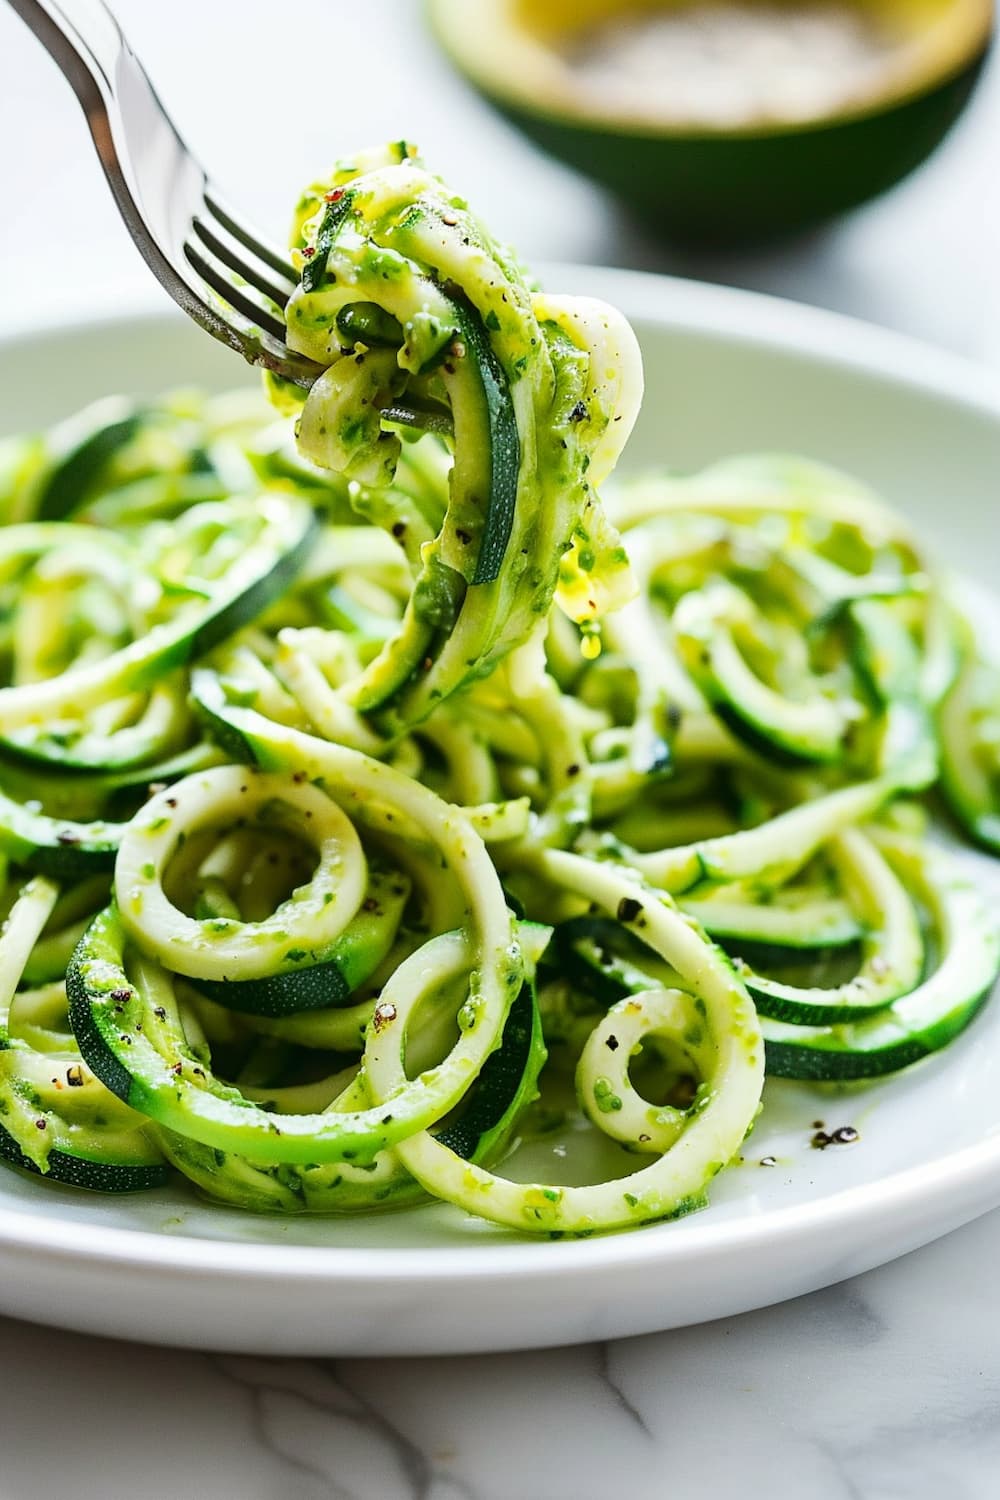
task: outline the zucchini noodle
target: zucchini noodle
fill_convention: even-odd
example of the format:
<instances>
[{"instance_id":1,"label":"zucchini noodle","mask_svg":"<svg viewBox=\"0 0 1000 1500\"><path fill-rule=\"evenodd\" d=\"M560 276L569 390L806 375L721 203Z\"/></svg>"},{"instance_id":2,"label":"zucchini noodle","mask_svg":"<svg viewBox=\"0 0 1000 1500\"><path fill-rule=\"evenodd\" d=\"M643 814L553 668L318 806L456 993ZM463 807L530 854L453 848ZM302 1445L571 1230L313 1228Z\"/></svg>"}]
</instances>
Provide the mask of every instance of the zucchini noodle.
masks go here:
<instances>
[{"instance_id":1,"label":"zucchini noodle","mask_svg":"<svg viewBox=\"0 0 1000 1500\"><path fill-rule=\"evenodd\" d=\"M437 1201L526 1235L582 1235L674 1218L701 1207L783 1077L822 1083L887 1076L942 1049L972 1023L1000 970L1000 933L982 895L932 837L927 796L939 792L971 839L1000 850L1000 678L977 629L906 524L855 481L802 460L771 455L729 459L695 475L610 476L638 408L642 373L632 331L603 304L544 294L405 142L341 165L299 202L292 244L302 280L288 306L288 341L319 367L310 391L270 383L264 395L102 401L55 429L0 444L0 1156L11 1167L82 1189L130 1192L184 1180L213 1201L257 1213L361 1214ZM537 1180L538 1144L557 1141L558 1180Z\"/></svg>"},{"instance_id":2,"label":"zucchini noodle","mask_svg":"<svg viewBox=\"0 0 1000 1500\"><path fill-rule=\"evenodd\" d=\"M532 289L510 254L498 246L460 198L428 172L407 142L339 164L329 181L307 190L296 215L292 246L303 277L287 308L288 343L326 368L306 395L297 419L298 446L305 456L355 482L366 491L359 507L408 544L416 574L400 627L345 690L349 701L397 732L420 721L466 682L485 675L547 615L553 596L573 619L589 628L630 591L627 558L593 488L609 475L636 419L642 390L641 361L633 333L619 313L594 299L554 297ZM392 495L405 434L427 429L444 434L453 455L445 486ZM280 404L296 406L300 393L286 385L275 391Z\"/></svg>"}]
</instances>

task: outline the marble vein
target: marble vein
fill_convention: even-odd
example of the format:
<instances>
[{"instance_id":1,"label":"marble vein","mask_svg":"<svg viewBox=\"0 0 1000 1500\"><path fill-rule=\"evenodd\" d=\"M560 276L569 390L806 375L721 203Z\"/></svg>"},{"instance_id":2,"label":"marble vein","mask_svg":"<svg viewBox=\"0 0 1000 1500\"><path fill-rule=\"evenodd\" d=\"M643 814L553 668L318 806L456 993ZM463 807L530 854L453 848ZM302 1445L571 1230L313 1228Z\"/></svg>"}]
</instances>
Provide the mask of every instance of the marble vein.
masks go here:
<instances>
[{"instance_id":1,"label":"marble vein","mask_svg":"<svg viewBox=\"0 0 1000 1500\"><path fill-rule=\"evenodd\" d=\"M599 1377L612 1394L616 1404L629 1418L648 1441L655 1441L653 1434L640 1410L635 1406L615 1377L612 1368L611 1344L604 1342L595 1346L597 1356Z\"/></svg>"},{"instance_id":2,"label":"marble vein","mask_svg":"<svg viewBox=\"0 0 1000 1500\"><path fill-rule=\"evenodd\" d=\"M436 1464L401 1428L389 1420L386 1412L378 1403L371 1400L355 1385L350 1383L344 1373L342 1361L320 1361L320 1365L350 1396L366 1419L371 1429L392 1446L402 1469L412 1487L413 1500L433 1500L432 1493L439 1477ZM454 1495L465 1500L474 1500L473 1491L453 1475L447 1477L449 1488Z\"/></svg>"},{"instance_id":3,"label":"marble vein","mask_svg":"<svg viewBox=\"0 0 1000 1500\"><path fill-rule=\"evenodd\" d=\"M283 1466L324 1485L324 1492L334 1500L354 1500L350 1493L344 1489L321 1468L308 1462L281 1442L281 1432L272 1419L272 1399L287 1394L279 1385L261 1380L253 1380L236 1366L236 1361L214 1356L207 1356L210 1364L224 1379L244 1390L248 1396L251 1429L254 1440Z\"/></svg>"},{"instance_id":4,"label":"marble vein","mask_svg":"<svg viewBox=\"0 0 1000 1500\"><path fill-rule=\"evenodd\" d=\"M870 1495L858 1485L845 1467L843 1457L832 1444L818 1438L815 1441L815 1446L819 1453L825 1456L832 1472L841 1489L839 1500L871 1500Z\"/></svg>"},{"instance_id":5,"label":"marble vein","mask_svg":"<svg viewBox=\"0 0 1000 1500\"><path fill-rule=\"evenodd\" d=\"M341 1361L273 1361L232 1357L213 1357L212 1364L224 1378L244 1389L250 1399L254 1437L267 1451L313 1485L313 1493L336 1500L426 1500L474 1500L473 1492L459 1477L442 1471L442 1466L391 1419L385 1406L352 1383Z\"/></svg>"}]
</instances>

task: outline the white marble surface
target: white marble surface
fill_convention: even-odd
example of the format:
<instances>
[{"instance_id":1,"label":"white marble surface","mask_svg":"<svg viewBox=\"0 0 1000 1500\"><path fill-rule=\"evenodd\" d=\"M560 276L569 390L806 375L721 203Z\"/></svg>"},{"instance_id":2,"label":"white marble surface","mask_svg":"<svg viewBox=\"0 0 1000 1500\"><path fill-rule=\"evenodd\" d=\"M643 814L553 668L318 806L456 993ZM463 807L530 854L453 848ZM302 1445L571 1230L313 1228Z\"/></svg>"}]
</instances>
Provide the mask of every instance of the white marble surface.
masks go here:
<instances>
[{"instance_id":1,"label":"white marble surface","mask_svg":"<svg viewBox=\"0 0 1000 1500\"><path fill-rule=\"evenodd\" d=\"M1000 1212L882 1270L789 1304L694 1329L572 1350L456 1359L295 1361L237 1358L138 1348L0 1322L4 1390L0 1405L0 1500L34 1500L59 1494L106 1500L211 1496L216 1500L535 1500L758 1500L994 1500L1000 1490L1000 1360L994 1272L1000 1250Z\"/></svg>"},{"instance_id":2,"label":"white marble surface","mask_svg":"<svg viewBox=\"0 0 1000 1500\"><path fill-rule=\"evenodd\" d=\"M1000 1214L995 1214L892 1266L788 1305L697 1329L572 1351L445 1360L308 1362L239 1359L128 1347L0 1321L0 1500L35 1500L52 1495L280 1500L604 1500L608 1497L809 1500L991 1500L1000 1494L1000 1327L994 1273L1000 1254ZM235 197L276 226L295 187L344 146L408 133L458 185L471 184L486 216L530 256L601 261L714 277L840 308L929 337L973 356L1000 363L1000 198L995 191L1000 104L1000 66L994 65L966 119L931 165L894 194L829 232L766 254L681 258L631 231L584 182L534 154L451 79L422 38L417 0L366 0L349 31L345 7L328 0L300 0L294 10L259 0L120 0L119 10L183 126ZM38 300L130 298L147 292L147 276L115 219L69 93L14 17L0 8L0 200L0 324ZM195 47L185 52L184 32L197 21ZM297 47L317 64L295 70Z\"/></svg>"}]
</instances>

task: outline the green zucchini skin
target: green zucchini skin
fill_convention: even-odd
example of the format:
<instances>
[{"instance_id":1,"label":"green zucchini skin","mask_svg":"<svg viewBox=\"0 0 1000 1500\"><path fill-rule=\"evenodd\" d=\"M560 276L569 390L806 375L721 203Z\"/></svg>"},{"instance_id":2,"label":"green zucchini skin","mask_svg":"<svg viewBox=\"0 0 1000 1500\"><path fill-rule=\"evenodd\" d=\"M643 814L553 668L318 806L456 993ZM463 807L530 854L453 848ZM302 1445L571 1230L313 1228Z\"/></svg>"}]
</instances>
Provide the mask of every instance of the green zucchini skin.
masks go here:
<instances>
[{"instance_id":1,"label":"green zucchini skin","mask_svg":"<svg viewBox=\"0 0 1000 1500\"><path fill-rule=\"evenodd\" d=\"M833 1029L800 1027L766 1019L762 1020L767 1075L809 1082L858 1082L882 1077L901 1071L945 1048L971 1024L990 996L994 982L991 977L980 992L961 996L955 1003L918 1018L903 1002L887 1016L868 1023L870 1030L864 1033L859 1026L839 1028L840 1035Z\"/></svg>"},{"instance_id":2,"label":"green zucchini skin","mask_svg":"<svg viewBox=\"0 0 1000 1500\"><path fill-rule=\"evenodd\" d=\"M109 736L99 736L87 731L65 744L60 738L31 730L0 734L0 753L26 771L63 775L125 776L157 761L168 761L184 754L190 721L186 708L184 683L179 679L173 690L171 720L158 731L138 724Z\"/></svg>"},{"instance_id":3,"label":"green zucchini skin","mask_svg":"<svg viewBox=\"0 0 1000 1500\"><path fill-rule=\"evenodd\" d=\"M1000 670L980 662L971 651L966 656L952 685L939 707L938 723L941 745L941 786L948 808L967 835L979 846L991 853L1000 855L1000 763L992 773L980 757L978 716L989 702L1000 718Z\"/></svg>"},{"instance_id":4,"label":"green zucchini skin","mask_svg":"<svg viewBox=\"0 0 1000 1500\"><path fill-rule=\"evenodd\" d=\"M391 1154L376 1160L368 1170L338 1166L270 1166L212 1148L161 1127L154 1127L154 1136L172 1164L211 1200L250 1212L339 1216L409 1207L427 1201L427 1194ZM469 1162L490 1165L503 1158L525 1107L537 1097L539 1077L547 1057L534 982L526 981L511 1008L500 1044L472 1084L458 1117L432 1133Z\"/></svg>"},{"instance_id":5,"label":"green zucchini skin","mask_svg":"<svg viewBox=\"0 0 1000 1500\"><path fill-rule=\"evenodd\" d=\"M397 1162L375 1163L370 1173L346 1172L342 1166L276 1166L259 1163L233 1153L214 1148L161 1126L155 1128L155 1137L172 1166L209 1201L254 1214L341 1216L410 1207L426 1201L427 1194Z\"/></svg>"},{"instance_id":6,"label":"green zucchini skin","mask_svg":"<svg viewBox=\"0 0 1000 1500\"><path fill-rule=\"evenodd\" d=\"M607 1009L633 992L649 987L650 977L640 966L644 958L649 962L650 954L622 924L609 918L582 916L555 925L550 946L543 962L543 976L563 977L596 1003L596 1008Z\"/></svg>"},{"instance_id":7,"label":"green zucchini skin","mask_svg":"<svg viewBox=\"0 0 1000 1500\"><path fill-rule=\"evenodd\" d=\"M792 746L784 737L780 738L774 733L773 725L764 725L759 722L753 722L731 702L716 696L712 702L713 711L722 724L749 750L770 762L792 769L813 763L834 762L840 757L839 748L828 754L813 753L800 746Z\"/></svg>"},{"instance_id":8,"label":"green zucchini skin","mask_svg":"<svg viewBox=\"0 0 1000 1500\"><path fill-rule=\"evenodd\" d=\"M500 575L514 522L521 454L517 423L507 377L492 348L480 314L463 298L456 302L457 319L461 334L472 354L478 373L488 420L490 488L486 518L471 587L494 582Z\"/></svg>"},{"instance_id":9,"label":"green zucchini skin","mask_svg":"<svg viewBox=\"0 0 1000 1500\"><path fill-rule=\"evenodd\" d=\"M410 893L410 882L402 875L370 869L368 889L362 908L347 926L330 950L292 972L278 973L255 979L229 981L195 980L195 986L204 996L238 1013L275 1018L349 1004L354 991L370 977L390 952Z\"/></svg>"},{"instance_id":10,"label":"green zucchini skin","mask_svg":"<svg viewBox=\"0 0 1000 1500\"><path fill-rule=\"evenodd\" d=\"M226 712L228 705L225 689L217 673L206 667L195 667L191 676L191 701L193 709L203 728L225 754L238 764L254 765L258 763L253 742L232 721Z\"/></svg>"},{"instance_id":11,"label":"green zucchini skin","mask_svg":"<svg viewBox=\"0 0 1000 1500\"><path fill-rule=\"evenodd\" d=\"M23 767L0 763L0 851L29 871L68 881L111 870L127 823L96 816L87 820L82 814L85 802L97 808L122 792L141 796L142 788L156 782L170 782L211 764L218 756L212 744L201 744L170 758L138 770L132 769L103 776L96 773L37 772L34 776ZM76 809L77 816L60 816L35 810L25 804L33 794L53 806L61 804ZM15 787L26 798L23 802L8 793Z\"/></svg>"},{"instance_id":12,"label":"green zucchini skin","mask_svg":"<svg viewBox=\"0 0 1000 1500\"><path fill-rule=\"evenodd\" d=\"M87 823L51 817L31 810L0 791L0 850L27 869L59 879L71 879L112 869L124 826L97 820Z\"/></svg>"},{"instance_id":13,"label":"green zucchini skin","mask_svg":"<svg viewBox=\"0 0 1000 1500\"><path fill-rule=\"evenodd\" d=\"M858 1022L911 993L920 982L925 960L925 947L912 895L874 844L856 829L840 835L830 846L838 867L839 884L865 914L868 929L861 937L862 962L856 974L844 982L830 986L790 984L759 975L744 958L739 970L762 1016L799 1025L822 1026Z\"/></svg>"},{"instance_id":14,"label":"green zucchini skin","mask_svg":"<svg viewBox=\"0 0 1000 1500\"><path fill-rule=\"evenodd\" d=\"M770 688L749 668L738 648L734 627L754 619L754 606L745 594L731 587L713 586L698 594L685 596L674 611L673 624L684 665L724 726L748 747L772 762L788 765L803 763L837 763L843 759L843 742L848 722L842 706L816 692L810 703L795 703Z\"/></svg>"},{"instance_id":15,"label":"green zucchini skin","mask_svg":"<svg viewBox=\"0 0 1000 1500\"><path fill-rule=\"evenodd\" d=\"M151 1125L152 1137L172 1164L211 1199L256 1212L339 1214L405 1206L425 1199L425 1194L390 1153L382 1153L369 1162L261 1162L181 1134L161 1122ZM469 1088L458 1112L436 1134L473 1163L493 1163L505 1153L524 1108L537 1097L539 1077L547 1057L534 981L528 977L512 1003L498 1045ZM106 1019L94 1005L77 964L68 979L71 1018L81 1049L99 1077L122 1098L139 1108L145 1098L142 1081L123 1066L118 1050L103 1036ZM525 922L520 929L529 975L549 937L549 929ZM273 1122L280 1133L282 1116L276 1115ZM89 951L104 951L99 940Z\"/></svg>"},{"instance_id":16,"label":"green zucchini skin","mask_svg":"<svg viewBox=\"0 0 1000 1500\"><path fill-rule=\"evenodd\" d=\"M887 849L930 912L943 953L936 968L912 991L869 1019L845 1026L809 1027L766 1020L762 1023L768 1072L772 1075L816 1081L855 1081L893 1073L942 1049L970 1025L990 995L1000 972L1000 929L974 884L956 871L950 858L937 852L925 857L903 845L898 852Z\"/></svg>"},{"instance_id":17,"label":"green zucchini skin","mask_svg":"<svg viewBox=\"0 0 1000 1500\"><path fill-rule=\"evenodd\" d=\"M47 474L37 499L37 517L42 520L63 520L81 505L96 486L102 474L117 454L127 447L142 429L148 416L141 409L124 407L112 420L103 423L75 444Z\"/></svg>"},{"instance_id":18,"label":"green zucchini skin","mask_svg":"<svg viewBox=\"0 0 1000 1500\"><path fill-rule=\"evenodd\" d=\"M82 947L93 933L93 923L75 952L65 978L71 1027L82 1055L90 1068L111 1092L131 1107L143 1112L143 1092L141 1086L124 1066L104 1035L104 1015L92 1005L89 985L81 970L82 954L89 950ZM125 994L127 982L121 970L121 994ZM110 974L114 960L113 949L107 959ZM120 1004L112 996L111 1005Z\"/></svg>"},{"instance_id":19,"label":"green zucchini skin","mask_svg":"<svg viewBox=\"0 0 1000 1500\"><path fill-rule=\"evenodd\" d=\"M933 718L923 693L920 656L908 632L885 601L873 598L852 601L845 610L845 618L850 630L849 655L858 678L881 718L879 764L887 772L897 763L924 761L931 780L939 770L938 744Z\"/></svg>"},{"instance_id":20,"label":"green zucchini skin","mask_svg":"<svg viewBox=\"0 0 1000 1500\"><path fill-rule=\"evenodd\" d=\"M555 597L572 617L592 621L627 590L627 561L593 487L608 473L633 421L642 381L635 337L617 313L592 299L551 298L532 287L516 260L429 170L405 140L337 164L327 183L307 187L296 209L291 253L302 274L285 312L290 347L325 366L302 401L272 387L279 408L297 413L296 438L301 455L355 483L354 510L399 538L414 575L404 612L351 685L350 702L384 737L399 738L432 714L440 702L485 676L530 636ZM399 429L444 435L455 461L416 505L396 479L403 445Z\"/></svg>"},{"instance_id":21,"label":"green zucchini skin","mask_svg":"<svg viewBox=\"0 0 1000 1500\"><path fill-rule=\"evenodd\" d=\"M252 544L247 550L253 564L242 586L222 590L194 619L173 620L151 629L147 635L96 663L71 670L59 678L0 689L0 724L20 730L49 713L59 713L70 702L79 713L106 696L148 690L170 673L198 659L220 641L257 617L270 603L281 596L309 558L319 536L319 518L305 502L280 497L284 513L279 542L277 512L268 517L269 545ZM41 737L35 744L19 735L15 743L4 746L21 756L61 765L64 751Z\"/></svg>"},{"instance_id":22,"label":"green zucchini skin","mask_svg":"<svg viewBox=\"0 0 1000 1500\"><path fill-rule=\"evenodd\" d=\"M308 561L320 538L320 522L316 512L300 510L297 529L295 516L289 516L290 528L287 545L245 590L225 601L220 608L210 609L189 636L174 649L169 660L171 666L185 665L207 653L210 649L253 620L273 602L281 597Z\"/></svg>"},{"instance_id":23,"label":"green zucchini skin","mask_svg":"<svg viewBox=\"0 0 1000 1500\"><path fill-rule=\"evenodd\" d=\"M896 851L890 842L886 851L931 914L945 953L937 968L906 994L852 1024L813 1025L762 1017L767 1075L818 1082L859 1081L895 1073L944 1048L971 1024L989 997L1000 971L1000 931L979 893L944 854L918 855L904 843ZM565 977L600 1010L647 986L652 980L633 936L620 924L609 919L580 917L556 926L544 971Z\"/></svg>"},{"instance_id":24,"label":"green zucchini skin","mask_svg":"<svg viewBox=\"0 0 1000 1500\"><path fill-rule=\"evenodd\" d=\"M162 1153L149 1136L146 1121L125 1111L86 1067L70 1036L40 1041L32 1045L0 1024L0 1162L63 1184L103 1192L139 1192L164 1185L170 1174Z\"/></svg>"},{"instance_id":25,"label":"green zucchini skin","mask_svg":"<svg viewBox=\"0 0 1000 1500\"><path fill-rule=\"evenodd\" d=\"M422 663L436 655L438 648L456 626L461 613L467 622L476 606L476 588L497 583L503 570L517 505L521 450L517 422L507 375L494 352L480 314L464 296L449 295L455 323L468 352L479 383L486 420L485 465L489 477L485 519L473 573L468 585L456 572L433 557L425 565L392 650L386 652L378 673L373 675L357 705L368 714L386 711L385 724L393 728L397 715L406 720L408 696L421 691ZM446 696L452 687L443 687L438 696ZM470 644L469 659L479 646ZM488 617L495 606L484 604Z\"/></svg>"},{"instance_id":26,"label":"green zucchini skin","mask_svg":"<svg viewBox=\"0 0 1000 1500\"><path fill-rule=\"evenodd\" d=\"M533 979L524 983L511 1008L499 1047L488 1059L470 1090L459 1117L432 1134L457 1154L474 1163L485 1164L496 1162L506 1149L524 1108L538 1096L540 1076L547 1057L535 983Z\"/></svg>"},{"instance_id":27,"label":"green zucchini skin","mask_svg":"<svg viewBox=\"0 0 1000 1500\"><path fill-rule=\"evenodd\" d=\"M116 791L181 774L206 755L203 747L195 746L142 768L131 766L99 772L76 765L73 751L41 736L35 739L0 737L4 750L15 762L0 767L0 851L27 869L59 879L70 879L111 869L126 825L98 815L89 818L54 816L28 805L29 799L48 793L72 805L80 792L92 791L96 800L95 815ZM141 687L141 682L203 653L219 640L250 621L285 590L309 556L318 534L319 520L308 507L299 506L290 510L289 521L298 525L286 539L287 544L260 567L242 591L203 612L188 628L165 627L163 650L149 652L133 671L128 685ZM3 692L29 699L35 688L30 686ZM27 796L20 802L4 788L20 785ZM37 767L38 785L32 784L31 767ZM49 685L44 683L37 688L44 695Z\"/></svg>"},{"instance_id":28,"label":"green zucchini skin","mask_svg":"<svg viewBox=\"0 0 1000 1500\"><path fill-rule=\"evenodd\" d=\"M494 1049L521 980L520 964L509 971L503 1013L496 1032L459 1027L460 1037L446 1060L395 1094L392 1109L372 1105L341 1113L284 1114L280 1119L213 1074L206 1058L193 1050L173 1003L158 1004L140 983L132 984L125 967L125 931L113 905L96 917L76 949L66 980L71 1025L85 1062L111 1092L156 1123L220 1149L279 1166L326 1165L342 1161L365 1165L406 1137L428 1127L457 1103L470 1084L463 1059L449 1066L467 1036L466 1052L483 1049L483 1063ZM452 933L431 941L455 950Z\"/></svg>"},{"instance_id":29,"label":"green zucchini skin","mask_svg":"<svg viewBox=\"0 0 1000 1500\"><path fill-rule=\"evenodd\" d=\"M94 810L109 802L132 797L139 802L146 795L151 784L169 782L220 763L221 753L210 740L200 740L174 755L139 766L108 771L85 769L61 769L22 764L14 760L0 759L0 785L21 804L37 798L53 818L63 817L82 822L93 821Z\"/></svg>"},{"instance_id":30,"label":"green zucchini skin","mask_svg":"<svg viewBox=\"0 0 1000 1500\"><path fill-rule=\"evenodd\" d=\"M687 915L695 917L714 940L724 947L728 943L741 949L749 946L758 960L764 963L787 957L789 952L840 949L855 945L864 935L864 928L845 903L817 901L815 906L788 910L788 920L779 931L766 918L777 909L774 905L752 906L745 912L741 909L742 904L730 904L710 898L682 897L678 903Z\"/></svg>"},{"instance_id":31,"label":"green zucchini skin","mask_svg":"<svg viewBox=\"0 0 1000 1500\"><path fill-rule=\"evenodd\" d=\"M0 1125L0 1160L7 1166L26 1171L37 1177L66 1186L102 1193L126 1194L153 1190L167 1185L171 1178L170 1166L152 1145L147 1162L119 1159L113 1147L103 1156L100 1140L96 1136L89 1147L79 1147L79 1153L57 1148L50 1151L44 1174L21 1150L11 1135Z\"/></svg>"},{"instance_id":32,"label":"green zucchini skin","mask_svg":"<svg viewBox=\"0 0 1000 1500\"><path fill-rule=\"evenodd\" d=\"M301 279L303 287L308 293L320 289L325 277L328 260L335 241L352 208L354 195L349 187L340 192L339 197L330 199L326 204L316 240L314 257L303 266Z\"/></svg>"}]
</instances>

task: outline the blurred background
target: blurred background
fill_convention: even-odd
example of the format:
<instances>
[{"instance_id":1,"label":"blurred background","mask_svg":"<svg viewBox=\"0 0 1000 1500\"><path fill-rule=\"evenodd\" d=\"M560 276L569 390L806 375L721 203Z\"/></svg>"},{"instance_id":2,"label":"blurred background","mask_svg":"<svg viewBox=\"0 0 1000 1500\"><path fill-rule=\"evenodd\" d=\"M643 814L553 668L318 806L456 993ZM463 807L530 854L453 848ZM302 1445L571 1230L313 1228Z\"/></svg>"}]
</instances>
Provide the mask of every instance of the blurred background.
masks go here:
<instances>
[{"instance_id":1,"label":"blurred background","mask_svg":"<svg viewBox=\"0 0 1000 1500\"><path fill-rule=\"evenodd\" d=\"M670 238L654 212L643 221L577 170L543 153L514 125L497 113L441 53L420 0L298 0L294 8L270 0L116 0L113 7L185 136L232 198L276 238L283 238L289 208L302 184L325 171L336 156L362 145L403 136L418 142L430 165L466 193L496 233L516 244L529 263L551 260L603 263L683 274L781 294L841 310L925 337L964 354L1000 365L1000 62L988 57L971 98L939 148L897 187L832 223L760 244L733 230L730 244L687 245ZM22 322L34 308L160 297L115 213L73 95L41 48L11 11L0 4L0 195L5 223L0 247L0 322ZM520 10L534 16L598 13L593 4L538 0ZM476 29L493 7L486 0L461 0L467 27ZM648 63L652 84L625 73L624 88L655 88L659 63ZM852 145L860 163L867 151L864 139ZM630 66L642 69L643 44ZM615 147L626 157L627 137ZM493 46L484 29L479 44Z\"/></svg>"}]
</instances>

